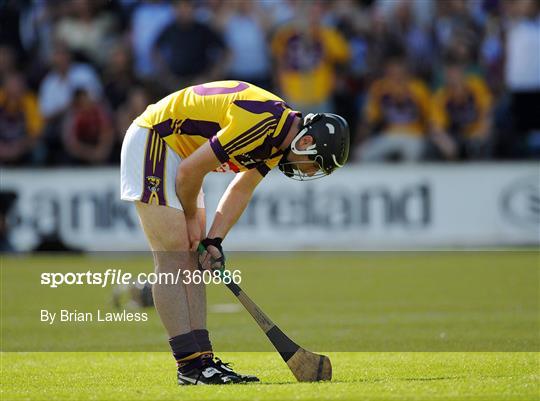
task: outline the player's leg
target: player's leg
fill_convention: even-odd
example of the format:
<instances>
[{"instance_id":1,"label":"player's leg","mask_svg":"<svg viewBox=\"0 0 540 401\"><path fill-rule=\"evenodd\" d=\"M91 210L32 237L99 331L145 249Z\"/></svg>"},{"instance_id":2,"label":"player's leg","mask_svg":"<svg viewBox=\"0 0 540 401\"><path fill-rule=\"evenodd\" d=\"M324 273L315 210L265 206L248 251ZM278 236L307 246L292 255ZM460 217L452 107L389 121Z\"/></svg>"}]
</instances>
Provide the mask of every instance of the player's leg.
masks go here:
<instances>
[{"instance_id":1,"label":"player's leg","mask_svg":"<svg viewBox=\"0 0 540 401\"><path fill-rule=\"evenodd\" d=\"M154 257L156 273L176 272L179 265L174 263L174 258L186 258L188 246L185 218L179 204L171 204L167 202L167 178L171 176L171 170L180 159L171 157L171 152L160 137L154 131L132 124L126 133L121 152L121 199L135 202L140 220ZM185 286L170 286L158 284L152 289L157 310L170 337L191 331ZM182 264L186 265L190 261L182 260Z\"/></svg>"},{"instance_id":2,"label":"player's leg","mask_svg":"<svg viewBox=\"0 0 540 401\"><path fill-rule=\"evenodd\" d=\"M205 322L206 304L204 288L199 285L158 281L153 287L153 294L155 307L169 335L169 342L178 367L177 375L179 384L227 384L240 380L215 368L212 354L203 355L199 343L204 332L209 346L208 333L202 326ZM136 202L137 210L143 228L153 253L156 273L171 274L174 278L179 270L193 271L196 267L196 255L189 251L186 224L183 212L171 207L145 204L141 202ZM192 319L202 329L192 330Z\"/></svg>"},{"instance_id":3,"label":"player's leg","mask_svg":"<svg viewBox=\"0 0 540 401\"><path fill-rule=\"evenodd\" d=\"M202 354L210 358L213 358L213 351L206 325L207 320L206 299L206 285L202 281L198 284L194 284L192 283L186 287L189 311L190 315L190 325ZM198 218L201 229L201 238L205 238L206 234L206 223L205 208L198 208Z\"/></svg>"},{"instance_id":4,"label":"player's leg","mask_svg":"<svg viewBox=\"0 0 540 401\"><path fill-rule=\"evenodd\" d=\"M122 199L135 202L141 223L153 253L156 272L171 274L176 278L178 270L194 270L196 266L196 256L189 252L188 239L185 217L175 191L175 174L181 160L164 142L156 133L133 125L128 131L124 140L121 156L121 177ZM174 283L159 280L153 287L154 302L159 315L170 337L169 342L178 366L178 384L225 384L233 382L232 378L204 362L201 357L201 350L191 326L190 303L187 286L182 281ZM204 297L203 293L191 300L191 308ZM205 310L205 304L198 309Z\"/></svg>"},{"instance_id":5,"label":"player's leg","mask_svg":"<svg viewBox=\"0 0 540 401\"><path fill-rule=\"evenodd\" d=\"M222 372L233 377L236 382L260 382L259 378L253 375L240 374L234 371L228 363L224 363L221 359L217 358L215 363L213 360L214 356L212 346L206 326L206 286L202 283L198 285L191 285L187 287L187 295L188 299L191 323L191 327L201 351L202 357L207 357L214 367ZM201 238L206 238L206 217L204 208L198 208L198 217L201 229Z\"/></svg>"},{"instance_id":6,"label":"player's leg","mask_svg":"<svg viewBox=\"0 0 540 401\"><path fill-rule=\"evenodd\" d=\"M173 208L136 202L137 211L144 231L153 254L154 260L155 272L163 275L171 272L175 277L178 269L189 269L193 258L190 257L186 226L183 212ZM155 307L170 338L190 332L191 326L186 286L182 284L175 285L170 283L158 282L152 288Z\"/></svg>"}]
</instances>

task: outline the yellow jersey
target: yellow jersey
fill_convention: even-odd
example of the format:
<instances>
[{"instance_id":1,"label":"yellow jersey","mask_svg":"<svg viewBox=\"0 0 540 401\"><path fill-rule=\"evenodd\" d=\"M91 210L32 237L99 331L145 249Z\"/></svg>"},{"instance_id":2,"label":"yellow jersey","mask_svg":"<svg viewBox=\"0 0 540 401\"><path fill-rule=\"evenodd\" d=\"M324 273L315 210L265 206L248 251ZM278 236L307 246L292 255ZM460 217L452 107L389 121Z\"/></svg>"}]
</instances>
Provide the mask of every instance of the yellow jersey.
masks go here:
<instances>
[{"instance_id":1,"label":"yellow jersey","mask_svg":"<svg viewBox=\"0 0 540 401\"><path fill-rule=\"evenodd\" d=\"M2 117L0 125L0 130L3 134L3 139L7 140L18 139L25 137L36 138L41 135L44 123L38 104L36 96L29 92L25 94L19 99L14 100L7 95L4 91L0 89L0 117Z\"/></svg>"},{"instance_id":2,"label":"yellow jersey","mask_svg":"<svg viewBox=\"0 0 540 401\"><path fill-rule=\"evenodd\" d=\"M279 148L287 135L295 116L299 113L290 109L288 105L279 97L254 85L240 81L219 81L189 87L176 92L149 106L135 121L137 125L153 130L162 138L171 149L185 159L198 148L209 141L212 149L222 165L215 171L227 171L238 172L256 168L264 177L269 170L278 165L283 153Z\"/></svg>"},{"instance_id":3,"label":"yellow jersey","mask_svg":"<svg viewBox=\"0 0 540 401\"><path fill-rule=\"evenodd\" d=\"M304 37L303 33L293 26L285 26L277 32L272 41L271 47L273 55L279 63L279 78L281 91L287 100L294 104L313 104L326 101L334 89L335 71L335 64L346 63L351 56L347 42L339 32L333 29L325 27L316 28L310 37Z\"/></svg>"},{"instance_id":4,"label":"yellow jersey","mask_svg":"<svg viewBox=\"0 0 540 401\"><path fill-rule=\"evenodd\" d=\"M374 82L370 88L365 108L365 117L368 123L374 125L382 124L384 132L390 133L407 134L416 136L420 136L424 134L427 128L429 122L430 108L430 94L428 88L420 81L412 79L402 83L402 85L396 85L388 79L383 78Z\"/></svg>"},{"instance_id":5,"label":"yellow jersey","mask_svg":"<svg viewBox=\"0 0 540 401\"><path fill-rule=\"evenodd\" d=\"M433 100L432 116L433 124L438 128L457 135L462 135L469 138L482 134L485 130L484 121L491 109L492 99L490 92L486 84L481 78L473 77L468 77L465 86L465 92L459 98L455 95L447 88L443 86L436 93Z\"/></svg>"}]
</instances>

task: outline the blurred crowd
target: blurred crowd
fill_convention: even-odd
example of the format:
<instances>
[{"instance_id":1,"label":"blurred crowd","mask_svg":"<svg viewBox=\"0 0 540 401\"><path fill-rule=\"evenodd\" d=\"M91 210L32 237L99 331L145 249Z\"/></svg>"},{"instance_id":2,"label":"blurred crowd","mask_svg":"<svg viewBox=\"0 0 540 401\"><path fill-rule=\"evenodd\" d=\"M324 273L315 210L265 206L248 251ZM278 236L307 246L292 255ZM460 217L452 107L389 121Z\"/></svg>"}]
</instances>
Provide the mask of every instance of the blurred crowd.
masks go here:
<instances>
[{"instance_id":1,"label":"blurred crowd","mask_svg":"<svg viewBox=\"0 0 540 401\"><path fill-rule=\"evenodd\" d=\"M353 131L351 159L358 162L387 161L442 161L539 158L540 154L540 0L263 0L181 0L177 1L93 0L4 0L0 2L0 163L12 166L101 165L118 163L122 138L129 124L151 103L176 90L197 83L225 79L245 80L279 94L295 109L304 112L332 111L345 116Z\"/></svg>"}]
</instances>

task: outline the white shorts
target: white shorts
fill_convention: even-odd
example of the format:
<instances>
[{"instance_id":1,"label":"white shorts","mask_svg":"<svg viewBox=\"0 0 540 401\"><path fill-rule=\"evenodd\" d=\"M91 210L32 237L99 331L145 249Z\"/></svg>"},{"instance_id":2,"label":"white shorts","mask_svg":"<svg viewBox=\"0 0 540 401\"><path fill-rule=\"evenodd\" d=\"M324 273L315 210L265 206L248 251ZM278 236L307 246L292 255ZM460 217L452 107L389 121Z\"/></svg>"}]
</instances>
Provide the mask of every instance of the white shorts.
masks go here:
<instances>
[{"instance_id":1,"label":"white shorts","mask_svg":"<svg viewBox=\"0 0 540 401\"><path fill-rule=\"evenodd\" d=\"M183 210L180 202L176 194L175 184L177 168L181 162L181 157L172 150L156 132L147 128L143 128L133 123L127 131L122 145L120 169L121 173L121 199L128 201L140 201L144 203L166 206ZM204 208L204 195L201 188L197 201L197 208Z\"/></svg>"}]
</instances>

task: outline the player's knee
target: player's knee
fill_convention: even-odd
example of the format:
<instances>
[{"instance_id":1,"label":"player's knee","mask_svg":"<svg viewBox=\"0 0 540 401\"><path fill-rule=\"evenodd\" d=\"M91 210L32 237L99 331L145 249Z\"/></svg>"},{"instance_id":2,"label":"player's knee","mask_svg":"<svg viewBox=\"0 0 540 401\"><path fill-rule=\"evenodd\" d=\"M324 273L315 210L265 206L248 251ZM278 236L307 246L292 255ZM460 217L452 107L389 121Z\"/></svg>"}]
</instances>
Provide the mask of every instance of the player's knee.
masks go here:
<instances>
[{"instance_id":1,"label":"player's knee","mask_svg":"<svg viewBox=\"0 0 540 401\"><path fill-rule=\"evenodd\" d=\"M189 243L180 235L174 235L174 231L172 232L167 231L166 233L161 234L152 236L154 238L148 238L152 248L154 251L175 252L185 252L189 251Z\"/></svg>"},{"instance_id":2,"label":"player's knee","mask_svg":"<svg viewBox=\"0 0 540 401\"><path fill-rule=\"evenodd\" d=\"M182 212L172 208L145 204L141 202L136 203L138 213L141 221L144 232L153 251L162 251L181 252L189 250L189 243L185 224L185 220Z\"/></svg>"}]
</instances>

